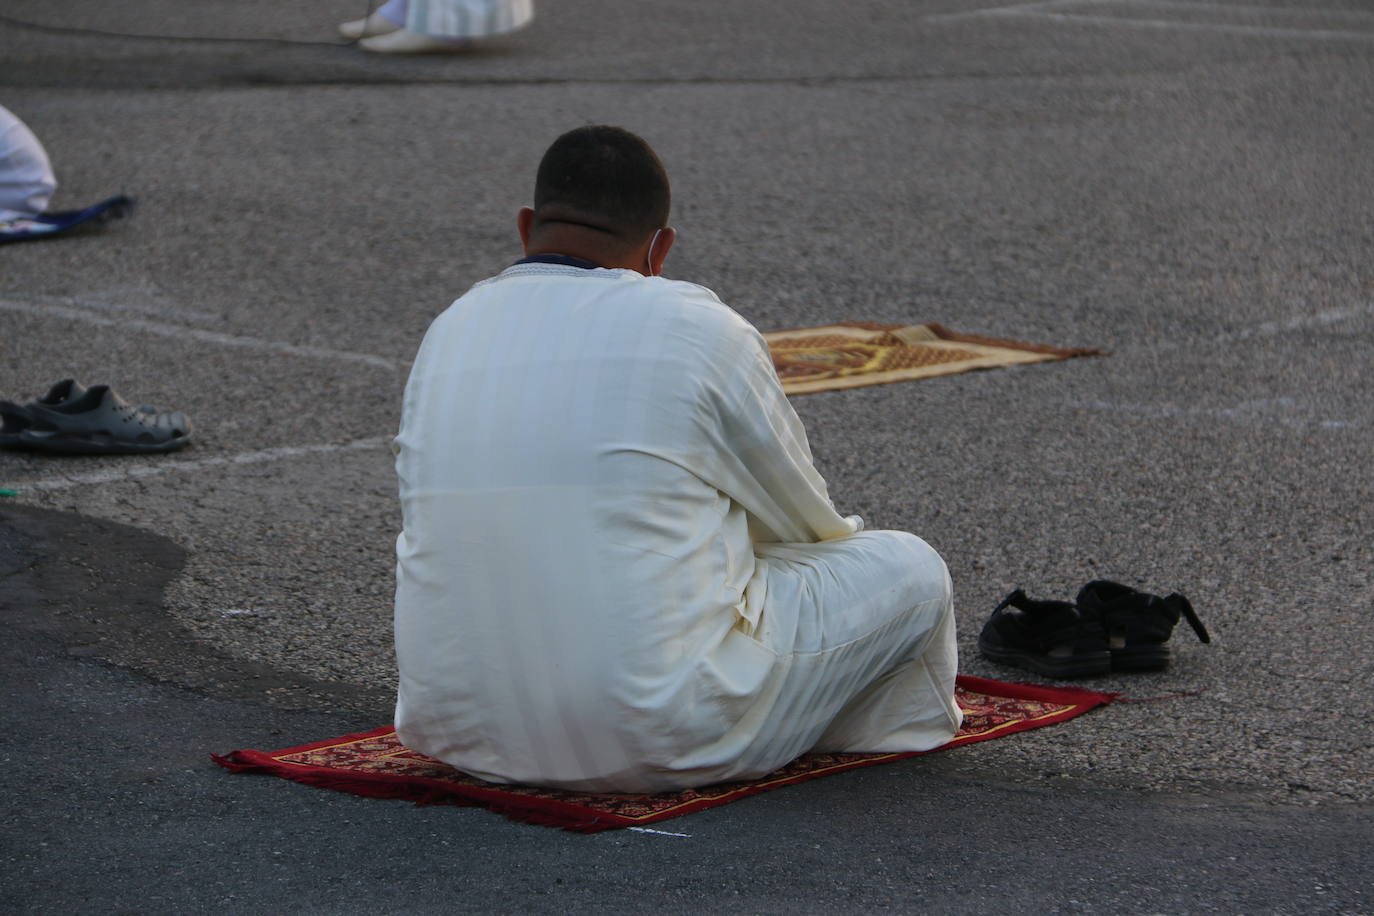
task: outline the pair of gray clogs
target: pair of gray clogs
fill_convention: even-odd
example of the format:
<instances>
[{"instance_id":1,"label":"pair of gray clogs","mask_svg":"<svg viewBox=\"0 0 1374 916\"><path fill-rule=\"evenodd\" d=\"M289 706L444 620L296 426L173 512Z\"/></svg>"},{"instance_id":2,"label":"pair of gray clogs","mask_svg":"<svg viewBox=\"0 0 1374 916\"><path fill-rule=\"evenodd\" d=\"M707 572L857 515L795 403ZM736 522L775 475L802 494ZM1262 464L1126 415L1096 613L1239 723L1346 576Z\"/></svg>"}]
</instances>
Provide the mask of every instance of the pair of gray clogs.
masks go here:
<instances>
[{"instance_id":1,"label":"pair of gray clogs","mask_svg":"<svg viewBox=\"0 0 1374 916\"><path fill-rule=\"evenodd\" d=\"M23 405L0 400L0 447L68 454L138 454L171 452L187 446L191 437L191 423L181 411L162 411L147 405L131 406L106 384L86 388L71 378L57 383L42 397Z\"/></svg>"}]
</instances>

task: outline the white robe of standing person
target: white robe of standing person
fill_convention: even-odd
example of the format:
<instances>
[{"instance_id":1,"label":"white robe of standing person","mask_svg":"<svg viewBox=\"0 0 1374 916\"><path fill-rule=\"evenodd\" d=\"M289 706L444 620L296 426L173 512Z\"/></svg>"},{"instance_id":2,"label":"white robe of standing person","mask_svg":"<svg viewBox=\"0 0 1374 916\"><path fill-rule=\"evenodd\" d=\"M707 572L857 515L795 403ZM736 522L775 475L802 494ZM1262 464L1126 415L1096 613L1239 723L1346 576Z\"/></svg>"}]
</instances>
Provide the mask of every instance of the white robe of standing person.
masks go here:
<instances>
[{"instance_id":1,"label":"white robe of standing person","mask_svg":"<svg viewBox=\"0 0 1374 916\"><path fill-rule=\"evenodd\" d=\"M20 119L7 109L0 105L0 222L37 216L45 211L57 187L57 183L47 154L38 139Z\"/></svg>"},{"instance_id":2,"label":"white robe of standing person","mask_svg":"<svg viewBox=\"0 0 1374 916\"><path fill-rule=\"evenodd\" d=\"M400 680L395 724L403 744L486 780L589 791L654 792L762 776L807 751L919 751L949 742L962 720L953 692L957 658L949 575L939 554L912 533L862 530L861 519L839 515L813 462L805 431L780 386L766 343L751 325L702 286L656 276L676 235L666 224L667 174L645 142L617 128L589 127L561 136L540 165L534 206L519 214L526 258L475 286L435 319L421 343L405 392L396 450L403 528L398 543L395 637ZM619 243L597 203L635 198L636 169L663 176L661 214Z\"/></svg>"},{"instance_id":3,"label":"white robe of standing person","mask_svg":"<svg viewBox=\"0 0 1374 916\"><path fill-rule=\"evenodd\" d=\"M533 0L390 0L366 18L343 23L338 28L343 37L359 40L359 48L376 53L442 53L462 50L473 40L514 31L527 25L534 17Z\"/></svg>"}]
</instances>

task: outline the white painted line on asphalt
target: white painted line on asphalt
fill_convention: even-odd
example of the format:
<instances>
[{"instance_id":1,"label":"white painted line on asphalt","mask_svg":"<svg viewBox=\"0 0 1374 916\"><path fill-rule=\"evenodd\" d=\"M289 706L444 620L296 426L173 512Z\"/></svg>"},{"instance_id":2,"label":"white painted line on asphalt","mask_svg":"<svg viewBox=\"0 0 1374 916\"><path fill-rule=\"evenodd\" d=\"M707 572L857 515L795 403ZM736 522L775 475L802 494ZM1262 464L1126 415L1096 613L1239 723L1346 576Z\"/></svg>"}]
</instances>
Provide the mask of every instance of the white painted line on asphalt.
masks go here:
<instances>
[{"instance_id":1,"label":"white painted line on asphalt","mask_svg":"<svg viewBox=\"0 0 1374 916\"><path fill-rule=\"evenodd\" d=\"M1227 343L1253 338L1279 335L1311 328L1330 326L1353 318L1374 315L1374 302L1352 307L1329 309L1307 315L1301 315L1282 321L1271 321L1219 335L1210 342L1219 343Z\"/></svg>"},{"instance_id":2,"label":"white painted line on asphalt","mask_svg":"<svg viewBox=\"0 0 1374 916\"><path fill-rule=\"evenodd\" d=\"M954 13L935 14L923 17L921 21L928 22L949 22L991 16L1026 14L1031 11L1067 5L1085 5L1089 3L1113 2L1111 0L1038 0L1038 2L1030 2L997 7L989 7Z\"/></svg>"},{"instance_id":3,"label":"white painted line on asphalt","mask_svg":"<svg viewBox=\"0 0 1374 916\"><path fill-rule=\"evenodd\" d=\"M23 297L32 305L51 302L107 311L132 312L182 319L190 318L205 321L216 321L221 320L220 316L186 310L122 304L105 300L116 297L117 293L103 291L74 296L35 295L13 290L0 290L0 297Z\"/></svg>"},{"instance_id":4,"label":"white painted line on asphalt","mask_svg":"<svg viewBox=\"0 0 1374 916\"><path fill-rule=\"evenodd\" d=\"M649 828L632 826L625 829L635 832L679 838L690 838L692 835L680 833L673 833Z\"/></svg>"},{"instance_id":5,"label":"white painted line on asphalt","mask_svg":"<svg viewBox=\"0 0 1374 916\"><path fill-rule=\"evenodd\" d=\"M221 467L248 465L314 455L361 451L387 446L393 440L391 436L355 440L345 443L279 447L229 455L187 460L168 459L159 463L34 481L14 482L6 486L22 493L30 491L50 491L82 486L117 483L177 473L192 472Z\"/></svg>"},{"instance_id":6,"label":"white painted line on asphalt","mask_svg":"<svg viewBox=\"0 0 1374 916\"><path fill-rule=\"evenodd\" d=\"M1308 28L1296 28L1220 23L1188 22L1163 19L1133 18L1129 16L1105 16L1068 12L1052 12L1059 7L1113 6L1119 8L1136 6L1210 14L1227 14L1285 16L1301 16L1305 18L1347 19L1361 22L1374 21L1374 14L1362 11L1278 8L1249 5L1204 4L1179 0L1041 0L1039 1L927 16L922 22L950 22L987 17L1025 17L1072 24L1111 25L1159 30L1175 30L1269 37L1332 41L1374 41L1374 32Z\"/></svg>"},{"instance_id":7,"label":"white painted line on asphalt","mask_svg":"<svg viewBox=\"0 0 1374 916\"><path fill-rule=\"evenodd\" d=\"M57 317L80 321L101 326L131 329L161 336L224 346L253 349L294 356L365 364L394 372L401 368L401 364L376 355L294 344L205 330L167 323L135 318L112 318L83 309L47 304L39 304L10 300L0 300L0 309L51 318Z\"/></svg>"},{"instance_id":8,"label":"white painted line on asphalt","mask_svg":"<svg viewBox=\"0 0 1374 916\"><path fill-rule=\"evenodd\" d=\"M1374 13L1354 10L1325 9L1310 7L1303 8L1203 2L1196 0L1106 0L1126 5L1216 14L1230 13L1253 14L1276 18L1295 17L1306 19L1322 18L1329 19L1347 19L1359 21L1374 21Z\"/></svg>"},{"instance_id":9,"label":"white painted line on asphalt","mask_svg":"<svg viewBox=\"0 0 1374 916\"><path fill-rule=\"evenodd\" d=\"M1210 347L1220 344L1228 344L1252 339L1294 334L1305 330L1331 326L1355 319L1374 316L1374 303L1366 303L1361 305L1343 308L1335 308L1282 320L1265 322L1224 332L1211 337L1156 337L1137 340L1115 348L1112 352L1121 353L1144 350L1153 351L1167 351L1197 347Z\"/></svg>"},{"instance_id":10,"label":"white painted line on asphalt","mask_svg":"<svg viewBox=\"0 0 1374 916\"><path fill-rule=\"evenodd\" d=\"M1374 32L1363 32L1237 25L1216 23L1198 23L1153 19L1145 19L1048 12L1034 10L1023 12L1012 9L1005 14L1065 23L1117 26L1162 30L1220 33L1247 36L1332 41L1374 41Z\"/></svg>"}]
</instances>

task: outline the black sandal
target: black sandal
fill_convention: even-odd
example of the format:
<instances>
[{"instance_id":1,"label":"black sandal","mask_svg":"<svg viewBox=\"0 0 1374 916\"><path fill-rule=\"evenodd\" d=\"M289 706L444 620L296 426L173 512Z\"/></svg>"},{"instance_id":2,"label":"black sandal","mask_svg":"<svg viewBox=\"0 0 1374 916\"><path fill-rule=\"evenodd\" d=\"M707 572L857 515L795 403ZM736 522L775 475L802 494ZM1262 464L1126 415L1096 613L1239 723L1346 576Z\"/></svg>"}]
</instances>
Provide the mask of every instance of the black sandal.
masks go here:
<instances>
[{"instance_id":1,"label":"black sandal","mask_svg":"<svg viewBox=\"0 0 1374 916\"><path fill-rule=\"evenodd\" d=\"M980 653L994 663L1022 668L1048 677L1071 678L1107 674L1111 668L1112 657L1108 650L1106 636L1099 619L1081 613L1071 602L1030 600L1021 589L1016 589L1002 600L982 629L978 641Z\"/></svg>"},{"instance_id":2,"label":"black sandal","mask_svg":"<svg viewBox=\"0 0 1374 916\"><path fill-rule=\"evenodd\" d=\"M1180 617L1186 619L1202 643L1210 643L1210 636L1185 596L1175 592L1163 598L1109 580L1095 580L1086 584L1079 592L1076 603L1082 612L1099 620L1106 634L1112 669L1118 671L1158 670L1168 667L1173 653L1167 643Z\"/></svg>"}]
</instances>

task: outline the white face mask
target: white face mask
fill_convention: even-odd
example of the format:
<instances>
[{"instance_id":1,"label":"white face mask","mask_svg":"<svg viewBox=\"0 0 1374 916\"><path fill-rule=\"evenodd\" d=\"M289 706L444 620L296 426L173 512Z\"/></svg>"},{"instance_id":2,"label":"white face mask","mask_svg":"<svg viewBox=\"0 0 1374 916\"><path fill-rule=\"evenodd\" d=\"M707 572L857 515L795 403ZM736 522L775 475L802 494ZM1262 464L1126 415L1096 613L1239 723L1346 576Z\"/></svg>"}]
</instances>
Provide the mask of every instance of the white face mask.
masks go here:
<instances>
[{"instance_id":1,"label":"white face mask","mask_svg":"<svg viewBox=\"0 0 1374 916\"><path fill-rule=\"evenodd\" d=\"M652 265L652 257L655 245L663 229L657 229L655 232L649 244L646 254L646 275L651 277L655 275Z\"/></svg>"}]
</instances>

